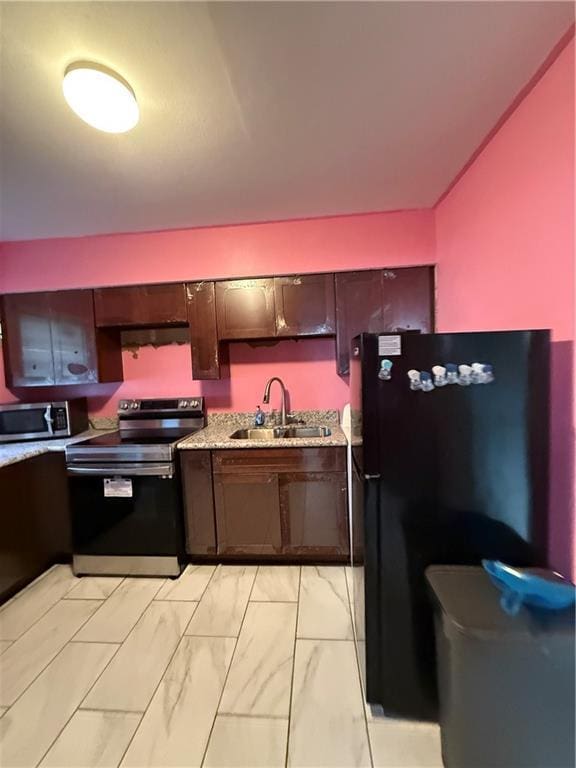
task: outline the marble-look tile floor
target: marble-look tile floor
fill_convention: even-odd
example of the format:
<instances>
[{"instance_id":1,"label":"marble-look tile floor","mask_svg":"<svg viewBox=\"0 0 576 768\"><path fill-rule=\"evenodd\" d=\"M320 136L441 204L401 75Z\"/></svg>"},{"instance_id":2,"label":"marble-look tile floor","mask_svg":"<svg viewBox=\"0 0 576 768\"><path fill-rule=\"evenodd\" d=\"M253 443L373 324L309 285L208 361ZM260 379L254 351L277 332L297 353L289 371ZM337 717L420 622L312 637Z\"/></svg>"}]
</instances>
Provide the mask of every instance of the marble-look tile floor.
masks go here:
<instances>
[{"instance_id":1,"label":"marble-look tile floor","mask_svg":"<svg viewBox=\"0 0 576 768\"><path fill-rule=\"evenodd\" d=\"M442 768L437 726L376 718L364 704L353 638L347 575L343 567L210 565L189 566L178 580L92 577L76 578L67 565L52 568L0 609L0 766L6 768L44 766L59 768L130 766L237 768L308 768L368 766L379 768Z\"/></svg>"}]
</instances>

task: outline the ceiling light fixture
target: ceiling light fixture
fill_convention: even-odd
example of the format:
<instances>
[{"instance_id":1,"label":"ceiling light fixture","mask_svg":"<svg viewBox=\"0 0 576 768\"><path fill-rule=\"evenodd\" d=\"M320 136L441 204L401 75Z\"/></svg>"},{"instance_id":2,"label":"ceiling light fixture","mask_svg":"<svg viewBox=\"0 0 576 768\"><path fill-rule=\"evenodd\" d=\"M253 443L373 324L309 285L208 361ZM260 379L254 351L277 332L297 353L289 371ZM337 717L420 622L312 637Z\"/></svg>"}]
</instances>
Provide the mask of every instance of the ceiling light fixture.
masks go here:
<instances>
[{"instance_id":1,"label":"ceiling light fixture","mask_svg":"<svg viewBox=\"0 0 576 768\"><path fill-rule=\"evenodd\" d=\"M128 82L111 69L99 64L88 62L76 62L67 67L63 81L63 94L70 108L83 120L96 129L110 133L124 133L133 128L139 121L139 107L134 93Z\"/></svg>"}]
</instances>

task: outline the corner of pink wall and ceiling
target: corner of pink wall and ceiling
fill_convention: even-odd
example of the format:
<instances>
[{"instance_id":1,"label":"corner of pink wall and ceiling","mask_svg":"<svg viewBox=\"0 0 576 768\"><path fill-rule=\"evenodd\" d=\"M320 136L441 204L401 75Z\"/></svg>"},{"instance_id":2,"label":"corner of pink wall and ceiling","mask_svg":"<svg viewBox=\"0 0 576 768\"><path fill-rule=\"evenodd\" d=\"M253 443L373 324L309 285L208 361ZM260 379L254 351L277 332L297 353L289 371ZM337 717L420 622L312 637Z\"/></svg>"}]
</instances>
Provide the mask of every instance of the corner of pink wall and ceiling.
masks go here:
<instances>
[{"instance_id":1,"label":"corner of pink wall and ceiling","mask_svg":"<svg viewBox=\"0 0 576 768\"><path fill-rule=\"evenodd\" d=\"M566 575L576 576L575 564L574 483L575 474L574 451L574 337L575 319L574 212L575 208L574 41L573 36L558 56L436 208L438 312L438 331L467 331L485 329L551 328L552 332L550 501L551 518L549 541L550 565Z\"/></svg>"}]
</instances>

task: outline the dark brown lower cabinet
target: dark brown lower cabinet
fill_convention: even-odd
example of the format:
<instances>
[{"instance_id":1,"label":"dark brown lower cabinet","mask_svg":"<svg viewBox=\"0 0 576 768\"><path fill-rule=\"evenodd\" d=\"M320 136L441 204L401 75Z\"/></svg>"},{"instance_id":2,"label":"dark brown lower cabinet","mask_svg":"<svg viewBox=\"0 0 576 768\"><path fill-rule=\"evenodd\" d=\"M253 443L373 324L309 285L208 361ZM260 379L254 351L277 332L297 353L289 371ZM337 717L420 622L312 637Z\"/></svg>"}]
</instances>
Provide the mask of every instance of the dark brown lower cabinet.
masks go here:
<instances>
[{"instance_id":1,"label":"dark brown lower cabinet","mask_svg":"<svg viewBox=\"0 0 576 768\"><path fill-rule=\"evenodd\" d=\"M201 555L214 556L216 552L216 531L214 515L214 502L212 476L212 464L210 451L193 451L180 451L180 464L183 487L184 515L186 534L186 551L191 555Z\"/></svg>"},{"instance_id":2,"label":"dark brown lower cabinet","mask_svg":"<svg viewBox=\"0 0 576 768\"><path fill-rule=\"evenodd\" d=\"M278 484L278 477L274 472L251 474L237 473L214 476L214 484L218 555L242 555L252 557L281 554L282 546Z\"/></svg>"},{"instance_id":3,"label":"dark brown lower cabinet","mask_svg":"<svg viewBox=\"0 0 576 768\"><path fill-rule=\"evenodd\" d=\"M349 552L346 492L346 461L344 448L281 448L214 451L212 455L215 518L216 522L217 556L225 558L248 558L320 560L345 560Z\"/></svg>"},{"instance_id":4,"label":"dark brown lower cabinet","mask_svg":"<svg viewBox=\"0 0 576 768\"><path fill-rule=\"evenodd\" d=\"M71 551L71 536L66 473L63 453L47 453L0 468L0 580L0 602L4 601L52 564L69 558Z\"/></svg>"},{"instance_id":5,"label":"dark brown lower cabinet","mask_svg":"<svg viewBox=\"0 0 576 768\"><path fill-rule=\"evenodd\" d=\"M321 558L327 556L341 555L345 556L348 552L348 536L346 490L346 474L341 472L321 473L288 473L279 475L280 511L282 525L283 553L296 556L304 554Z\"/></svg>"}]
</instances>

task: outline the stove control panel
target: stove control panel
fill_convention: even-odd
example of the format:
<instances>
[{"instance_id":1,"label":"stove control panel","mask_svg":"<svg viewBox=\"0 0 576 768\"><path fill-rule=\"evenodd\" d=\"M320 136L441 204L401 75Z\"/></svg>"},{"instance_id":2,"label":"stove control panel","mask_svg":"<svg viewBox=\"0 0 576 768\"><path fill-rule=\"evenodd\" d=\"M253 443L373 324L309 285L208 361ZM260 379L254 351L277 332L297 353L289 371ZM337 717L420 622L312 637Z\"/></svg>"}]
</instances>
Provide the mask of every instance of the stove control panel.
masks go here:
<instances>
[{"instance_id":1,"label":"stove control panel","mask_svg":"<svg viewBox=\"0 0 576 768\"><path fill-rule=\"evenodd\" d=\"M120 415L127 414L134 412L153 412L156 414L162 414L163 412L186 411L192 411L204 413L204 397L182 397L184 398L150 399L123 399L119 401L118 410Z\"/></svg>"}]
</instances>

